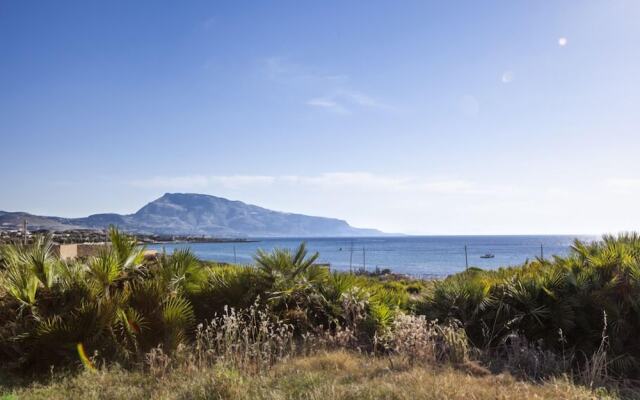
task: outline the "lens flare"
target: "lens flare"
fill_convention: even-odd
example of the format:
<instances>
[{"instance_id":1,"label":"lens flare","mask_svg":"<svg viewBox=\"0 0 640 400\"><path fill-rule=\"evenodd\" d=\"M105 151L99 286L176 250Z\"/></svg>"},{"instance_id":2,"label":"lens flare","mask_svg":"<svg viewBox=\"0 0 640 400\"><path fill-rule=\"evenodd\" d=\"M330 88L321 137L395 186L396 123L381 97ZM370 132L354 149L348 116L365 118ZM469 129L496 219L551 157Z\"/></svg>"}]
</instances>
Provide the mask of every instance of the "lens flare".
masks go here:
<instances>
[{"instance_id":1,"label":"lens flare","mask_svg":"<svg viewBox=\"0 0 640 400\"><path fill-rule=\"evenodd\" d=\"M86 354L82 343L77 343L77 350L80 360L87 370L93 371L97 370L96 369L92 362Z\"/></svg>"}]
</instances>

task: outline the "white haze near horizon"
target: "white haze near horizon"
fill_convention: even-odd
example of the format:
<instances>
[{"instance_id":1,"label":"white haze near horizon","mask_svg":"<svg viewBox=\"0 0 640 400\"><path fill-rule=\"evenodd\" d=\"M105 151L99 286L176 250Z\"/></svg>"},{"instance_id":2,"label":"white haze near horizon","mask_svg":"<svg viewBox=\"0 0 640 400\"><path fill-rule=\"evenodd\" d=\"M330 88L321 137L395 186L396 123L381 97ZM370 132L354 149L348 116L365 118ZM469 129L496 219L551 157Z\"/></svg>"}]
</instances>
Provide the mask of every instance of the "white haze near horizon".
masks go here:
<instances>
[{"instance_id":1,"label":"white haze near horizon","mask_svg":"<svg viewBox=\"0 0 640 400\"><path fill-rule=\"evenodd\" d=\"M345 219L353 226L379 229L385 232L412 234L588 234L612 233L639 229L637 222L629 213L640 195L640 180L615 178L593 183L585 188L580 185L547 186L542 188L538 186L514 185L439 177L427 178L407 176L379 175L363 172L344 172L305 176L288 175L278 176L255 175L156 177L128 182L134 187L167 191L200 192L235 199L277 210ZM617 207L609 207L610 200L616 198Z\"/></svg>"},{"instance_id":2,"label":"white haze near horizon","mask_svg":"<svg viewBox=\"0 0 640 400\"><path fill-rule=\"evenodd\" d=\"M21 210L47 215L78 217L100 212L131 213L166 192L204 193L257 205L274 210L345 219L353 226L379 229L391 233L443 235L470 234L592 234L613 233L638 229L637 221L629 214L640 194L640 180L619 178L605 180L586 185L579 182L562 186L514 185L439 177L426 178L414 176L378 175L365 172L341 172L306 176L294 175L209 175L155 176L110 183L113 187L108 198L94 203L75 203L73 208L40 208ZM57 182L61 190L73 182ZM611 199L616 199L616 207L609 206Z\"/></svg>"}]
</instances>

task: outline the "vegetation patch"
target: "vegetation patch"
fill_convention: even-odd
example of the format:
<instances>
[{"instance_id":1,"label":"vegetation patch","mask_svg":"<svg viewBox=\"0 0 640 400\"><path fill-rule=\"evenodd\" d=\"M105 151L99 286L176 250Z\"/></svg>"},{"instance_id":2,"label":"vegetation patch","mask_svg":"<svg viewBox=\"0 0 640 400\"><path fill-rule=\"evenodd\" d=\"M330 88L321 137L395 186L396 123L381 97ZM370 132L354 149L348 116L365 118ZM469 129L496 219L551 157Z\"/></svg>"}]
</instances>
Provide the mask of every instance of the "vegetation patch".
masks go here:
<instances>
[{"instance_id":1,"label":"vegetation patch","mask_svg":"<svg viewBox=\"0 0 640 400\"><path fill-rule=\"evenodd\" d=\"M46 385L35 384L29 387L16 390L10 395L17 399L66 399L70 398L97 399L227 399L231 400L254 399L335 399L339 400L416 399L498 399L502 398L545 399L594 399L611 398L605 391L595 393L587 388L576 386L564 378L552 379L539 384L521 382L508 375L473 376L456 369L445 367L408 366L398 359L392 362L386 357L374 357L341 351L321 353L276 364L270 370L257 375L220 366L211 366L204 368L183 364L165 375L155 377L147 373L127 371L116 368L103 369L96 373L85 372L53 381ZM339 365L338 369L326 368L330 365Z\"/></svg>"},{"instance_id":2,"label":"vegetation patch","mask_svg":"<svg viewBox=\"0 0 640 400\"><path fill-rule=\"evenodd\" d=\"M53 255L50 237L38 237L30 245L4 245L0 250L0 386L7 396L22 398L226 398L479 398L513 397L586 398L597 396L633 397L640 370L640 351L636 337L640 327L640 237L634 234L607 236L595 244L576 241L569 256L534 260L521 266L491 271L471 269L438 281L413 280L388 274L361 275L335 272L315 263L318 254L308 254L304 244L293 251L282 249L255 254L255 267L203 263L187 249L148 258L134 239L111 228L111 246L105 246L98 256L64 262Z\"/></svg>"}]
</instances>

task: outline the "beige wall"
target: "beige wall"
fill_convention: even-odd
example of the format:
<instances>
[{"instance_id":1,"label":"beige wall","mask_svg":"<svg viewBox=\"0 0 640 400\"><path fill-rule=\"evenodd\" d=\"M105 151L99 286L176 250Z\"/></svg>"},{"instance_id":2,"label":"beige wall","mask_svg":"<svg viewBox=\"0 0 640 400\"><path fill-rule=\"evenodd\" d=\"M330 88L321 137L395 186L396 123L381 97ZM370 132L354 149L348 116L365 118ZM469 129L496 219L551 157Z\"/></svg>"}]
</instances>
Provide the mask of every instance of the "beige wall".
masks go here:
<instances>
[{"instance_id":1,"label":"beige wall","mask_svg":"<svg viewBox=\"0 0 640 400\"><path fill-rule=\"evenodd\" d=\"M62 259L72 259L80 257L83 258L93 256L97 256L101 250L106 246L111 246L107 243L86 243L82 244L70 244L54 245L54 253Z\"/></svg>"},{"instance_id":2,"label":"beige wall","mask_svg":"<svg viewBox=\"0 0 640 400\"><path fill-rule=\"evenodd\" d=\"M86 243L82 244L70 244L54 245L53 249L55 254L61 259L65 260L77 258L84 258L99 255L100 251L106 246L111 246L111 243ZM146 250L144 253L144 257L148 259L155 257L159 253L155 250Z\"/></svg>"},{"instance_id":3,"label":"beige wall","mask_svg":"<svg viewBox=\"0 0 640 400\"><path fill-rule=\"evenodd\" d=\"M72 259L77 257L77 244L66 244L57 246L58 248L58 254L61 260L62 259Z\"/></svg>"},{"instance_id":4,"label":"beige wall","mask_svg":"<svg viewBox=\"0 0 640 400\"><path fill-rule=\"evenodd\" d=\"M100 243L93 244L77 244L77 253L76 257L84 257L97 256L101 250L105 249L106 246L111 246L110 244Z\"/></svg>"}]
</instances>

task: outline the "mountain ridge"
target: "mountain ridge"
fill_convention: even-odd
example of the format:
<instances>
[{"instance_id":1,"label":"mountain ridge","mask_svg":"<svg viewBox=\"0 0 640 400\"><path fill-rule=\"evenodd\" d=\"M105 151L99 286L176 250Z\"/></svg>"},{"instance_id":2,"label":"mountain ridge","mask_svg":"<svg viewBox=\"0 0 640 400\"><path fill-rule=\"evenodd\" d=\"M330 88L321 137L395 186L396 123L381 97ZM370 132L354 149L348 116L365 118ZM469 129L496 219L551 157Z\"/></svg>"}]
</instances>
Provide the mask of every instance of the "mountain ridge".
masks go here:
<instances>
[{"instance_id":1,"label":"mountain ridge","mask_svg":"<svg viewBox=\"0 0 640 400\"><path fill-rule=\"evenodd\" d=\"M272 210L255 205L210 195L194 193L165 193L164 195L148 203L132 214L103 213L80 218L71 218L39 216L21 212L10 212L0 211L0 226L19 225L25 218L31 227L54 230L85 229L103 229L111 225L115 225L126 231L134 233L219 236L224 237L302 237L325 236L378 236L386 234L378 230L351 227L345 220L340 219L277 211Z\"/></svg>"}]
</instances>

